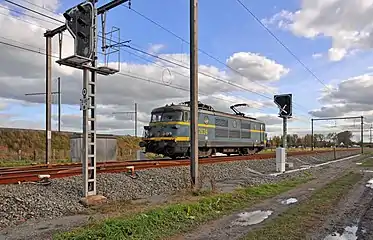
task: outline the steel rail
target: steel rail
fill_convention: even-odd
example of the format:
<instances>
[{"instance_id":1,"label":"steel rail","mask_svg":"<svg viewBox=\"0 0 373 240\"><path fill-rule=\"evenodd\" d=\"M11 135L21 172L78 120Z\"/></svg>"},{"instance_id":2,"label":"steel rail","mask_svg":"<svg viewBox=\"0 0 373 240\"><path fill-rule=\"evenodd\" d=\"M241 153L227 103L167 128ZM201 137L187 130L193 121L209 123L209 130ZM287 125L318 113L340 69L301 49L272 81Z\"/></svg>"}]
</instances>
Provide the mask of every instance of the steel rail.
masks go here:
<instances>
[{"instance_id":1,"label":"steel rail","mask_svg":"<svg viewBox=\"0 0 373 240\"><path fill-rule=\"evenodd\" d=\"M12 167L0 168L0 184L9 184L23 182L32 182L40 180L39 175L50 175L50 179L68 177L82 174L82 168L81 163L69 163L67 164L48 164L20 167ZM154 160L146 160L116 161L110 161L97 163L97 173L117 173L135 170L141 170L153 168L159 168L185 166L190 165L190 159L156 159ZM229 157L223 156L208 158L200 158L199 163L202 164L207 164L227 162L247 160L258 160L275 158L275 153L267 153L263 154L259 154L244 156L233 156ZM288 152L287 157L306 155L313 155L323 153L329 153L335 150L322 150L318 151ZM337 152L360 150L353 148L347 149L337 150Z\"/></svg>"}]
</instances>

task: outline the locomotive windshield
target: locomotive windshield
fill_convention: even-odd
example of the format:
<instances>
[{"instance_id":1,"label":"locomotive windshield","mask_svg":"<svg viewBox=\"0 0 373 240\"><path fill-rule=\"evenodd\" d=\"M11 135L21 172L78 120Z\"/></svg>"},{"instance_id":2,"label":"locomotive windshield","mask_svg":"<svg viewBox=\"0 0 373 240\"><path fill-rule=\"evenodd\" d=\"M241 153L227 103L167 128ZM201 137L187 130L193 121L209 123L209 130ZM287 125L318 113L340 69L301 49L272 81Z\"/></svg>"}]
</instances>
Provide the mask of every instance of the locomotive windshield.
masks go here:
<instances>
[{"instance_id":1,"label":"locomotive windshield","mask_svg":"<svg viewBox=\"0 0 373 240\"><path fill-rule=\"evenodd\" d=\"M182 111L173 111L171 112L158 112L152 113L151 122L159 122L176 121L181 121L182 119L182 115L183 115Z\"/></svg>"}]
</instances>

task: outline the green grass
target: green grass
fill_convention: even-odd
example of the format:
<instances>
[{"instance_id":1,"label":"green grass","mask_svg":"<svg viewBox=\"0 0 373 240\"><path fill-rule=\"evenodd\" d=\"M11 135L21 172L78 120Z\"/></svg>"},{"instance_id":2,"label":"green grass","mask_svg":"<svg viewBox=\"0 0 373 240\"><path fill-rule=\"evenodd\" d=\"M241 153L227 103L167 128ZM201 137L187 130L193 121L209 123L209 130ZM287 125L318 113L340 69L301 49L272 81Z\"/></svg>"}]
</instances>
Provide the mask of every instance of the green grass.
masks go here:
<instances>
[{"instance_id":1,"label":"green grass","mask_svg":"<svg viewBox=\"0 0 373 240\"><path fill-rule=\"evenodd\" d=\"M211 196L202 197L198 200L194 202L180 203L160 207L138 214L134 214L124 217L119 217L106 220L102 222L74 230L74 231L55 235L55 239L61 240L72 239L137 239L141 240L160 239L175 235L191 230L197 226L210 220L217 219L223 215L242 208L250 206L264 199L272 197L296 187L303 183L310 181L313 178L308 174L302 175L302 177L284 181L276 184L267 184L258 186L239 189L232 193L218 194Z\"/></svg>"},{"instance_id":2,"label":"green grass","mask_svg":"<svg viewBox=\"0 0 373 240\"><path fill-rule=\"evenodd\" d=\"M373 158L369 158L369 157L363 161L361 165L357 165L360 167L373 167ZM367 154L368 156L372 156L372 154Z\"/></svg>"},{"instance_id":3,"label":"green grass","mask_svg":"<svg viewBox=\"0 0 373 240\"><path fill-rule=\"evenodd\" d=\"M12 167L29 166L35 164L42 164L46 162L36 162L28 160L12 160L8 161L4 160L0 160L0 167ZM53 163L71 163L71 160L67 159L62 159L58 160L53 160Z\"/></svg>"},{"instance_id":4,"label":"green grass","mask_svg":"<svg viewBox=\"0 0 373 240\"><path fill-rule=\"evenodd\" d=\"M330 183L323 188L317 191L307 200L305 202L293 207L275 219L269 222L262 228L253 231L241 240L249 240L253 239L258 240L282 239L287 240L304 239L305 235L305 232L310 232L317 231L317 228L321 226L323 218L329 214L333 213L335 206L341 199L358 181L362 179L362 175L360 174L350 172L344 175Z\"/></svg>"}]
</instances>

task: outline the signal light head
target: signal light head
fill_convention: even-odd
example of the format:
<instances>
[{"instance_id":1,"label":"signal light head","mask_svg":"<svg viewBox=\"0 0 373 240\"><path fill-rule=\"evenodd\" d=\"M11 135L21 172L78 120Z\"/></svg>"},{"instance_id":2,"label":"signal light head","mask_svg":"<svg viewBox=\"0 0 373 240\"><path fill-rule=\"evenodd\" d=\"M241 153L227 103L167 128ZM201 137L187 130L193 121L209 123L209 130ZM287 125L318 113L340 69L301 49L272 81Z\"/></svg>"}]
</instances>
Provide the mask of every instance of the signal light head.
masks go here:
<instances>
[{"instance_id":1,"label":"signal light head","mask_svg":"<svg viewBox=\"0 0 373 240\"><path fill-rule=\"evenodd\" d=\"M78 10L84 14L87 12L85 8L80 5L77 5Z\"/></svg>"},{"instance_id":2,"label":"signal light head","mask_svg":"<svg viewBox=\"0 0 373 240\"><path fill-rule=\"evenodd\" d=\"M79 18L78 17L77 21L80 25L85 26L89 25L83 20L84 19Z\"/></svg>"},{"instance_id":3,"label":"signal light head","mask_svg":"<svg viewBox=\"0 0 373 240\"><path fill-rule=\"evenodd\" d=\"M86 39L87 38L85 34L81 32L78 32L77 35L81 38Z\"/></svg>"},{"instance_id":4,"label":"signal light head","mask_svg":"<svg viewBox=\"0 0 373 240\"><path fill-rule=\"evenodd\" d=\"M66 12L64 13L63 14L63 15L67 21L71 21L72 17Z\"/></svg>"}]
</instances>

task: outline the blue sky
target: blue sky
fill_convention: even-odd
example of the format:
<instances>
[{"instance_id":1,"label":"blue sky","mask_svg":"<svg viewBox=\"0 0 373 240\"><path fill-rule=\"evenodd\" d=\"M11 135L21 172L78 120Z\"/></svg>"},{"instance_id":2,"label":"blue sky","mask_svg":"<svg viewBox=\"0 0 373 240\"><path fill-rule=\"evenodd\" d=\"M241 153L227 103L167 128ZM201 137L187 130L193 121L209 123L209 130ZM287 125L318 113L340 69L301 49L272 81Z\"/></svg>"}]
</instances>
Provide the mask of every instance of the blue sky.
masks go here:
<instances>
[{"instance_id":1,"label":"blue sky","mask_svg":"<svg viewBox=\"0 0 373 240\"><path fill-rule=\"evenodd\" d=\"M199 47L224 62L230 56L236 52L253 52L258 53L281 64L290 69L289 74L274 84L279 88L280 93L293 93L294 102L302 107L294 106L294 114L308 115L307 111L321 106L316 99L320 94L320 89L324 86L315 79L279 44L252 18L237 1L222 1L204 0L199 2ZM331 44L331 39L320 37L313 40L294 36L291 32L270 28L325 84L335 79L340 80L363 73L373 60L369 53L359 54L338 62L331 62L326 58L312 59L312 53L326 53ZM189 52L189 46L180 40L129 10L124 6L119 6L109 12L107 20L109 28L112 24L121 28L121 37L125 39L131 39L133 43L146 49L152 44L162 44L166 46L161 53L172 53ZM154 20L183 38L189 41L189 2L178 0L160 1L132 0L132 7L137 11ZM282 1L271 0L261 1L246 1L244 3L259 19L268 18L283 9L294 11L300 7L300 0ZM24 115L34 114L35 118L43 120L44 107L29 107ZM213 65L225 69L222 65L200 52L199 57L199 64ZM79 2L74 0L63 0L59 13ZM266 99L247 93L239 94L256 99ZM21 108L15 106L8 111L19 114ZM63 113L72 112L72 107L64 106ZM264 109L262 113L276 113L273 109ZM122 61L126 61L127 54L122 54ZM309 129L309 124L298 125ZM131 57L130 61L142 62ZM53 105L53 112L57 113L57 108ZM99 5L109 2L101 0Z\"/></svg>"}]
</instances>

